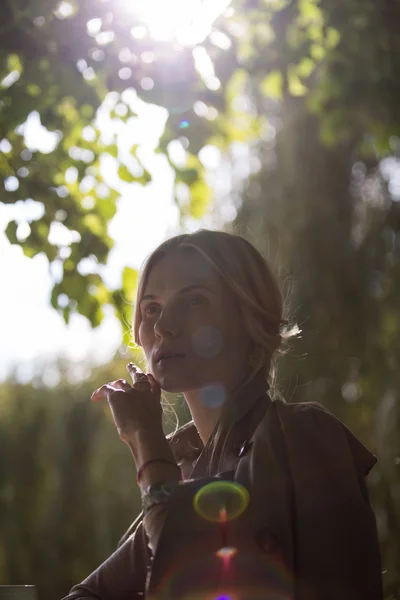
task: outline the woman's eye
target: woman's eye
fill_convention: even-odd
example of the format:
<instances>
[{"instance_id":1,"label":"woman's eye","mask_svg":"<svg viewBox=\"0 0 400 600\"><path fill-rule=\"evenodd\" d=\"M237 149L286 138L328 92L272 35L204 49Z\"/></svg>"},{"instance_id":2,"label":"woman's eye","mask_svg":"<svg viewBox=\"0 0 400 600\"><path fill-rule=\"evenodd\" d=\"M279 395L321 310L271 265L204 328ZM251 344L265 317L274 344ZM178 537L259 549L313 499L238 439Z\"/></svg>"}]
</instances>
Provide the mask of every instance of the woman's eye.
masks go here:
<instances>
[{"instance_id":1,"label":"woman's eye","mask_svg":"<svg viewBox=\"0 0 400 600\"><path fill-rule=\"evenodd\" d=\"M161 310L161 305L154 303L150 303L152 304L145 305L142 310L144 316L150 317L151 316L153 317L159 314ZM192 296L183 300L183 306L187 307L198 306L204 303L204 298L201 296Z\"/></svg>"},{"instance_id":2,"label":"woman's eye","mask_svg":"<svg viewBox=\"0 0 400 600\"><path fill-rule=\"evenodd\" d=\"M144 307L144 314L147 315L153 315L159 310L159 306L155 304L150 304Z\"/></svg>"},{"instance_id":3,"label":"woman's eye","mask_svg":"<svg viewBox=\"0 0 400 600\"><path fill-rule=\"evenodd\" d=\"M186 305L189 306L195 306L199 305L203 303L203 297L201 296L192 296L186 301Z\"/></svg>"}]
</instances>

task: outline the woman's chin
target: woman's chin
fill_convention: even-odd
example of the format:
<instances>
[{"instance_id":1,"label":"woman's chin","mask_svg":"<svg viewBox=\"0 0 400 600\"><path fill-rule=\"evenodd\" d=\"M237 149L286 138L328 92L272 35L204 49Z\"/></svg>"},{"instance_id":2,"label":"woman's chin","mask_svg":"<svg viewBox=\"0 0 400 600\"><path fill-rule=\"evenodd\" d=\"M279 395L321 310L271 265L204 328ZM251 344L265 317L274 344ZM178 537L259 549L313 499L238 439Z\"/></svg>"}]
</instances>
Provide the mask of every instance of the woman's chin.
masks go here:
<instances>
[{"instance_id":1,"label":"woman's chin","mask_svg":"<svg viewBox=\"0 0 400 600\"><path fill-rule=\"evenodd\" d=\"M162 390L168 393L182 393L185 389L184 383L182 378L178 376L172 376L164 373L162 374L153 375L159 384Z\"/></svg>"},{"instance_id":2,"label":"woman's chin","mask_svg":"<svg viewBox=\"0 0 400 600\"><path fill-rule=\"evenodd\" d=\"M197 384L188 377L177 374L167 373L157 374L155 377L163 391L170 393L183 393L190 390L199 388L198 382Z\"/></svg>"}]
</instances>

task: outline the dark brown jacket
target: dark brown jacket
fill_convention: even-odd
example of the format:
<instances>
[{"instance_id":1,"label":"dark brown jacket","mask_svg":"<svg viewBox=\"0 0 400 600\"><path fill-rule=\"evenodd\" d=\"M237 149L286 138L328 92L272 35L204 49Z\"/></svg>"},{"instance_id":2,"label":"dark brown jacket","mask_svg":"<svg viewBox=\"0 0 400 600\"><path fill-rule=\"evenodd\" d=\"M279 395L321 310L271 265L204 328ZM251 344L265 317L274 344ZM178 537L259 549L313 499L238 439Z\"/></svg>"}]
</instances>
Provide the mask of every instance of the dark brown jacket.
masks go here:
<instances>
[{"instance_id":1,"label":"dark brown jacket","mask_svg":"<svg viewBox=\"0 0 400 600\"><path fill-rule=\"evenodd\" d=\"M169 504L165 521L154 558L148 549L146 536L140 516L127 532L115 553L82 583L74 587L64 600L95 598L102 600L190 600L230 597L240 600L375 600L382 599L381 565L374 514L370 507L365 477L377 460L338 419L318 403L287 403L271 400L266 391L265 381L258 377L234 396L221 418L222 427L213 450L203 447L193 422L181 428L169 441L184 474L191 476L180 484ZM205 483L227 480L239 483L249 491L251 501L242 515L224 525L209 521L197 514L193 504L194 495ZM218 553L222 546L234 548L229 558Z\"/></svg>"}]
</instances>

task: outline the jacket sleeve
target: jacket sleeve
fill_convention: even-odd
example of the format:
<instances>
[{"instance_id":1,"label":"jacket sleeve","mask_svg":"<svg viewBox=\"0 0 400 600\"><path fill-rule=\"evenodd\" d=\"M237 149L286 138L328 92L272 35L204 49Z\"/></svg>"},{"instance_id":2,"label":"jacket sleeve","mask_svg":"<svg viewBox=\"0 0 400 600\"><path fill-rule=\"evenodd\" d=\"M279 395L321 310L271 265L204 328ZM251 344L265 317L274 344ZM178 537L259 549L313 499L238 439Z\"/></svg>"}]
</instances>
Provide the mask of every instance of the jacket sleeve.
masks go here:
<instances>
[{"instance_id":1,"label":"jacket sleeve","mask_svg":"<svg viewBox=\"0 0 400 600\"><path fill-rule=\"evenodd\" d=\"M83 581L72 588L70 592L63 600L87 600L91 599L104 600L143 600L147 573L147 566L150 559L150 555L145 532L141 521L136 529L104 563Z\"/></svg>"},{"instance_id":2,"label":"jacket sleeve","mask_svg":"<svg viewBox=\"0 0 400 600\"><path fill-rule=\"evenodd\" d=\"M366 600L382 600L381 564L375 517L369 502L365 478L377 459L338 419L322 406L316 403L281 405L279 409L280 424L284 437L290 474L293 483L295 535L296 575L298 583L297 599L352 600L357 597Z\"/></svg>"}]
</instances>

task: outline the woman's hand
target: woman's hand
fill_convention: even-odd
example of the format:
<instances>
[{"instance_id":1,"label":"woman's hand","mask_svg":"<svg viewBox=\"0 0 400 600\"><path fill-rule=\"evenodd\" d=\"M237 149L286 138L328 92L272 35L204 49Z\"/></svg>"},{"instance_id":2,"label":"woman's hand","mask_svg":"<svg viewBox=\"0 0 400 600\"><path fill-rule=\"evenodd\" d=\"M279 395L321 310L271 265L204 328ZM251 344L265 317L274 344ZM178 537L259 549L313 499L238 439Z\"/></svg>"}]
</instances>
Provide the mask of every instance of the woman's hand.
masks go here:
<instances>
[{"instance_id":1,"label":"woman's hand","mask_svg":"<svg viewBox=\"0 0 400 600\"><path fill-rule=\"evenodd\" d=\"M127 369L133 380L132 386L125 380L121 379L105 384L94 392L91 397L92 401L98 401L105 397L108 402L120 439L126 443L131 442L133 437L138 433L144 433L155 434L162 433L162 410L160 401L161 389L159 385L151 374L146 375L132 363L128 363Z\"/></svg>"}]
</instances>

